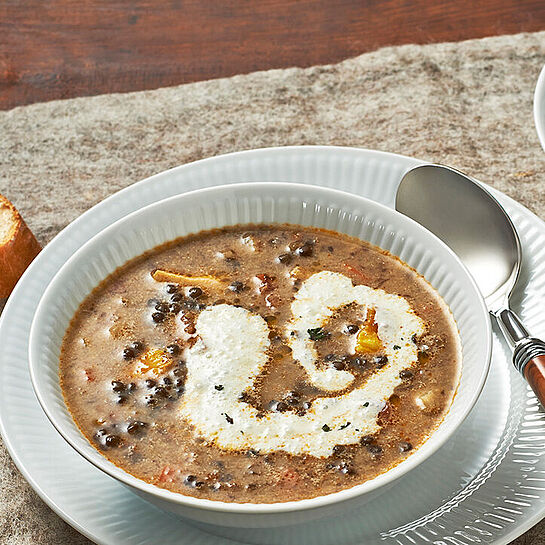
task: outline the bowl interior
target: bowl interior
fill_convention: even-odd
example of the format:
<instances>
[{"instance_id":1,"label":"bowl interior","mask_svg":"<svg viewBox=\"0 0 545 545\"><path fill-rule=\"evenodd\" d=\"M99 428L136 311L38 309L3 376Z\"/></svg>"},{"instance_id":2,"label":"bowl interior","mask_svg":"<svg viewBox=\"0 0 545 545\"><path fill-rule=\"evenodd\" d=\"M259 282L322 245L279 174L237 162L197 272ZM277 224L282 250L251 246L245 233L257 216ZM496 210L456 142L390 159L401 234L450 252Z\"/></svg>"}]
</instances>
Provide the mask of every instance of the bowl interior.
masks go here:
<instances>
[{"instance_id":1,"label":"bowl interior","mask_svg":"<svg viewBox=\"0 0 545 545\"><path fill-rule=\"evenodd\" d=\"M30 337L30 371L34 389L45 412L59 432L77 451L102 470L129 485L167 500L207 509L242 512L277 512L316 507L362 494L386 484L399 477L433 453L454 431L466 416L478 397L487 374L491 348L490 322L485 304L472 278L451 250L423 227L395 211L369 200L331 189L282 183L255 183L230 185L201 190L173 197L148 206L118 221L97 235L76 252L58 272L42 297L32 325ZM270 504L233 504L195 498L173 493L137 479L115 466L94 449L77 428L64 402L58 375L60 347L69 322L81 302L100 281L128 260L168 240L206 229L245 223L289 223L326 228L366 240L398 256L425 277L441 295L449 306L458 325L462 344L462 370L459 388L452 405L441 425L425 444L398 466L374 479L350 489L326 496L293 502Z\"/></svg>"}]
</instances>

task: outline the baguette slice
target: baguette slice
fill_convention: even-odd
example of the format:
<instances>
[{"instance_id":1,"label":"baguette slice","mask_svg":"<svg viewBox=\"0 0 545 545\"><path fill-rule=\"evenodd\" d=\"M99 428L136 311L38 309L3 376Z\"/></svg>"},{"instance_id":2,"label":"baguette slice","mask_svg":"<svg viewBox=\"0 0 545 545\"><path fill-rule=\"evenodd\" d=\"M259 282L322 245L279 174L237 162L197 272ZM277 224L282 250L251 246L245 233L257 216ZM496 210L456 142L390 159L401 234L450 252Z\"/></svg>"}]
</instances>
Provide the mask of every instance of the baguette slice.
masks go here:
<instances>
[{"instance_id":1,"label":"baguette slice","mask_svg":"<svg viewBox=\"0 0 545 545\"><path fill-rule=\"evenodd\" d=\"M0 299L8 297L20 277L42 248L14 206L4 197L0 194Z\"/></svg>"}]
</instances>

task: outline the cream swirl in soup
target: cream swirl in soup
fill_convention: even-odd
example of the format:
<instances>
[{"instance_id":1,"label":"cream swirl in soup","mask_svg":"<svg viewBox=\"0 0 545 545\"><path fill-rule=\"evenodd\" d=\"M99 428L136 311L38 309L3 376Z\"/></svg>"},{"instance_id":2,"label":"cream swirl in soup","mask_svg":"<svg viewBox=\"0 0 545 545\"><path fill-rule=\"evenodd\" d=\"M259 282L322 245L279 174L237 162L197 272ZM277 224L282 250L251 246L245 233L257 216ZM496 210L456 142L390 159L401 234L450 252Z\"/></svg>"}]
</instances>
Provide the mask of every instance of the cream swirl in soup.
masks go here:
<instances>
[{"instance_id":1,"label":"cream swirl in soup","mask_svg":"<svg viewBox=\"0 0 545 545\"><path fill-rule=\"evenodd\" d=\"M309 454L318 457L331 456L336 445L356 444L365 436L379 431L378 415L402 380L399 373L417 363L417 346L412 339L424 333L424 322L415 314L405 299L367 286L354 286L347 276L327 271L315 274L303 283L291 305L292 317L284 334L295 359L305 370L310 384L328 391L346 390L355 378L352 373L329 366L318 367L316 349L307 331L323 326L337 309L353 302L357 303L362 321L366 319L369 309L375 309L378 335L389 363L356 388L340 395L317 398L309 410L302 415L289 411L260 414L257 408L239 398L241 393L252 390L256 379L268 363L269 329L264 319L243 308L223 304L210 307L202 312L196 322L196 334L200 339L187 353L187 369L186 390L180 408L184 419L194 425L197 432L223 449L240 450L257 449L264 454L282 451L295 455Z\"/></svg>"}]
</instances>

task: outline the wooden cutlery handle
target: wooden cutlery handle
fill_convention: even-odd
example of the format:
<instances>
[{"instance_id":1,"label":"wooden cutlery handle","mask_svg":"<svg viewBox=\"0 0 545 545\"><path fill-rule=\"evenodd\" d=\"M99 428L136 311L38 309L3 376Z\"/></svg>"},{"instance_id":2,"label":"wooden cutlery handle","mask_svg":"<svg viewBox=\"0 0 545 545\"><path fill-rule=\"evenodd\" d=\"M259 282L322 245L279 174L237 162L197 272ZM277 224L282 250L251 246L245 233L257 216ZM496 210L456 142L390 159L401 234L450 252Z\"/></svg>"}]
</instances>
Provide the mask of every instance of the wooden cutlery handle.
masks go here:
<instances>
[{"instance_id":1,"label":"wooden cutlery handle","mask_svg":"<svg viewBox=\"0 0 545 545\"><path fill-rule=\"evenodd\" d=\"M543 407L545 407L545 355L539 355L530 360L525 366L523 373L525 378L530 385Z\"/></svg>"}]
</instances>

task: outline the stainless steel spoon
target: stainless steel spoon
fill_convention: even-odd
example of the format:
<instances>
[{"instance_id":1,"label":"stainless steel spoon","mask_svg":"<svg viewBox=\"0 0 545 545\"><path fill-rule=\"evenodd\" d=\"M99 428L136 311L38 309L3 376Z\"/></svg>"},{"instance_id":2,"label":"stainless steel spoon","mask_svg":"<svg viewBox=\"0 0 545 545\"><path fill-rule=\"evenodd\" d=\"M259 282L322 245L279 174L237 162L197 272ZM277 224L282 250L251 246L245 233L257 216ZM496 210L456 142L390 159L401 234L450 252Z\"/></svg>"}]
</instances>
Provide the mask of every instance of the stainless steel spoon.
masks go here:
<instances>
[{"instance_id":1,"label":"stainless steel spoon","mask_svg":"<svg viewBox=\"0 0 545 545\"><path fill-rule=\"evenodd\" d=\"M520 240L513 224L501 205L481 184L456 170L445 166L429 164L413 168L403 176L396 195L396 209L426 227L444 241L457 254L473 276L481 291L491 314L497 321L504 336L513 349L513 362L517 370L526 378L543 406L545 406L545 342L530 336L519 317L509 308L509 299L519 275L522 257Z\"/></svg>"}]
</instances>

